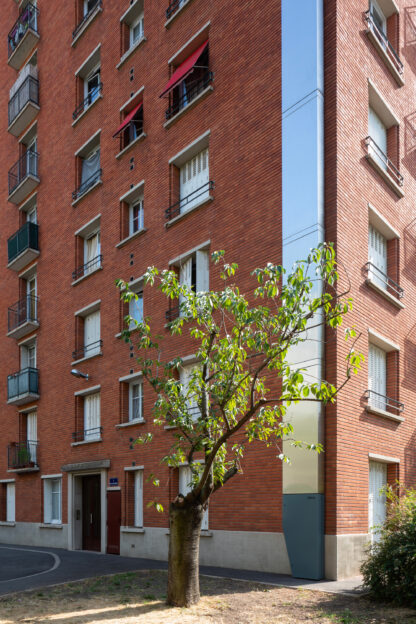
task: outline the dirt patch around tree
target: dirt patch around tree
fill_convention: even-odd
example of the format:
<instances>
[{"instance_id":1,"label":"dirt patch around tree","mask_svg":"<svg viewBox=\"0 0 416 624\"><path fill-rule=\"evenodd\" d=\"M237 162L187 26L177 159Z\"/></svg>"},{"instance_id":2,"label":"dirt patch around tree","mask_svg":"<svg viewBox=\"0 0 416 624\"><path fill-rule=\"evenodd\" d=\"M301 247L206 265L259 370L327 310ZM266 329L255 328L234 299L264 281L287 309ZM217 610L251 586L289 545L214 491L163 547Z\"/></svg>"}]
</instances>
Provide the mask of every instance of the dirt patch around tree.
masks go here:
<instances>
[{"instance_id":1,"label":"dirt patch around tree","mask_svg":"<svg viewBox=\"0 0 416 624\"><path fill-rule=\"evenodd\" d=\"M167 572L151 571L132 572L71 583L41 590L10 595L0 598L0 624L34 624L50 622L56 624L263 624L299 624L303 623L342 624L416 624L416 611L391 607L372 602L366 597L345 596L307 590L268 586L260 584L205 577L201 578L201 603L189 609L170 608L165 605Z\"/></svg>"}]
</instances>

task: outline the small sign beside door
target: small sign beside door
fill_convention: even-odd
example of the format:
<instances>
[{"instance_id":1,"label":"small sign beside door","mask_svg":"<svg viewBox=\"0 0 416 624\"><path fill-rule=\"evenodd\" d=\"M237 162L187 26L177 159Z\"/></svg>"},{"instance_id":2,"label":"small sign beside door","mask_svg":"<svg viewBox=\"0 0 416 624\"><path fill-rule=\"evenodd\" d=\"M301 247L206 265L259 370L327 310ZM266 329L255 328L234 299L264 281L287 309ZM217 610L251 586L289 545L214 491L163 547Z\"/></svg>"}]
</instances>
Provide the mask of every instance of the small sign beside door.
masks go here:
<instances>
[{"instance_id":1,"label":"small sign beside door","mask_svg":"<svg viewBox=\"0 0 416 624\"><path fill-rule=\"evenodd\" d=\"M110 478L109 481L109 487L114 487L118 486L118 478Z\"/></svg>"}]
</instances>

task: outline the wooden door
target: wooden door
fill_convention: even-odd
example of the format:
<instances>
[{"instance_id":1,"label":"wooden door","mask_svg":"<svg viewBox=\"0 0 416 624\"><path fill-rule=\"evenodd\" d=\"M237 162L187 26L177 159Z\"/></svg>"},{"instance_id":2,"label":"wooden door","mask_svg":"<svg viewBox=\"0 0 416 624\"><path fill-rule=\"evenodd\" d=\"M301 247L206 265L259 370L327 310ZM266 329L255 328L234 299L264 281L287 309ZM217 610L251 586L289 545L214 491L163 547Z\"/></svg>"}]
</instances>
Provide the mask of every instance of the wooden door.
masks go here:
<instances>
[{"instance_id":1,"label":"wooden door","mask_svg":"<svg viewBox=\"0 0 416 624\"><path fill-rule=\"evenodd\" d=\"M120 553L120 538L121 516L121 490L107 491L107 553L119 555Z\"/></svg>"},{"instance_id":2,"label":"wooden door","mask_svg":"<svg viewBox=\"0 0 416 624\"><path fill-rule=\"evenodd\" d=\"M100 487L101 479L100 475L83 476L82 491L82 525L83 531L82 536L83 550L101 551L101 512Z\"/></svg>"}]
</instances>

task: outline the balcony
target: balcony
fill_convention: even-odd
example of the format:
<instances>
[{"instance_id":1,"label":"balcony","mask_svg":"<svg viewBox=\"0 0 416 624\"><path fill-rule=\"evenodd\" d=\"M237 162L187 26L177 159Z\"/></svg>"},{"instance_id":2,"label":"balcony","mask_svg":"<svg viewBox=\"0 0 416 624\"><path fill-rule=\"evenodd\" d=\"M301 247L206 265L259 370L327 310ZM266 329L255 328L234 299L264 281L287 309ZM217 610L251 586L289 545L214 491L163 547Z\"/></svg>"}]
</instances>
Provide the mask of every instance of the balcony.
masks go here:
<instances>
[{"instance_id":1,"label":"balcony","mask_svg":"<svg viewBox=\"0 0 416 624\"><path fill-rule=\"evenodd\" d=\"M201 78L191 83L186 85L186 92L182 95L178 97L174 92L173 97L173 104L167 109L165 114L167 123L168 122L183 110L201 98L202 94L206 93L214 79L214 74L210 71L205 71Z\"/></svg>"},{"instance_id":2,"label":"balcony","mask_svg":"<svg viewBox=\"0 0 416 624\"><path fill-rule=\"evenodd\" d=\"M8 240L8 268L9 268L15 271L19 271L39 255L38 230L38 225L31 222L27 222L12 236Z\"/></svg>"},{"instance_id":3,"label":"balcony","mask_svg":"<svg viewBox=\"0 0 416 624\"><path fill-rule=\"evenodd\" d=\"M73 204L79 200L84 195L94 187L101 182L102 173L102 169L99 169L96 171L76 189L72 193L72 200Z\"/></svg>"},{"instance_id":4,"label":"balcony","mask_svg":"<svg viewBox=\"0 0 416 624\"><path fill-rule=\"evenodd\" d=\"M402 308L405 306L400 302L404 295L404 290L392 279L371 262L366 262L365 269L367 273L366 283L375 290L398 307Z\"/></svg>"},{"instance_id":5,"label":"balcony","mask_svg":"<svg viewBox=\"0 0 416 624\"><path fill-rule=\"evenodd\" d=\"M173 16L180 8L187 3L187 0L173 0L169 5L165 12L166 14L166 20L170 20Z\"/></svg>"},{"instance_id":6,"label":"balcony","mask_svg":"<svg viewBox=\"0 0 416 624\"><path fill-rule=\"evenodd\" d=\"M39 373L38 369L32 368L26 368L12 375L9 375L7 381L7 403L13 405L23 405L39 399Z\"/></svg>"},{"instance_id":7,"label":"balcony","mask_svg":"<svg viewBox=\"0 0 416 624\"><path fill-rule=\"evenodd\" d=\"M398 169L370 136L366 136L365 143L367 150L366 159L381 176L390 188L400 197L404 197L403 186L403 177Z\"/></svg>"},{"instance_id":8,"label":"balcony","mask_svg":"<svg viewBox=\"0 0 416 624\"><path fill-rule=\"evenodd\" d=\"M37 462L37 452L38 442L29 440L30 441L11 443L8 447L8 470L18 472L33 472L39 470Z\"/></svg>"},{"instance_id":9,"label":"balcony","mask_svg":"<svg viewBox=\"0 0 416 624\"><path fill-rule=\"evenodd\" d=\"M86 277L90 274L93 273L102 267L102 263L103 257L102 255L98 255L90 261L79 267L72 273L72 277L73 281L77 281L84 277Z\"/></svg>"},{"instance_id":10,"label":"balcony","mask_svg":"<svg viewBox=\"0 0 416 624\"><path fill-rule=\"evenodd\" d=\"M22 156L13 166L8 173L8 193L9 191L8 201L18 205L36 188L40 181L38 174L38 160L39 156L37 152L29 149Z\"/></svg>"},{"instance_id":11,"label":"balcony","mask_svg":"<svg viewBox=\"0 0 416 624\"><path fill-rule=\"evenodd\" d=\"M98 13L102 10L102 0L88 0L86 4L87 6L87 11L81 20L72 33L73 45L77 39L93 20Z\"/></svg>"},{"instance_id":12,"label":"balcony","mask_svg":"<svg viewBox=\"0 0 416 624\"><path fill-rule=\"evenodd\" d=\"M39 323L37 317L38 297L34 295L28 295L8 309L8 331L7 336L18 339L30 333L39 327Z\"/></svg>"},{"instance_id":13,"label":"balcony","mask_svg":"<svg viewBox=\"0 0 416 624\"><path fill-rule=\"evenodd\" d=\"M35 118L39 110L39 83L37 79L32 76L28 76L10 99L8 106L8 130L13 136L18 137L23 131Z\"/></svg>"},{"instance_id":14,"label":"balcony","mask_svg":"<svg viewBox=\"0 0 416 624\"><path fill-rule=\"evenodd\" d=\"M101 441L103 428L101 427L96 427L96 428L79 431L72 433L73 445L81 444L89 442L94 442Z\"/></svg>"},{"instance_id":15,"label":"balcony","mask_svg":"<svg viewBox=\"0 0 416 624\"><path fill-rule=\"evenodd\" d=\"M404 417L401 415L404 410L404 404L397 400L368 389L365 393L365 397L367 401L366 411L389 419L401 422L404 421Z\"/></svg>"},{"instance_id":16,"label":"balcony","mask_svg":"<svg viewBox=\"0 0 416 624\"><path fill-rule=\"evenodd\" d=\"M96 101L100 98L102 92L103 84L104 83L100 82L97 87L92 90L88 95L79 105L75 110L72 115L74 122Z\"/></svg>"},{"instance_id":17,"label":"balcony","mask_svg":"<svg viewBox=\"0 0 416 624\"><path fill-rule=\"evenodd\" d=\"M165 218L169 221L178 217L183 214L185 214L190 211L213 199L211 192L214 190L214 181L209 181L185 197L175 203L165 210Z\"/></svg>"},{"instance_id":18,"label":"balcony","mask_svg":"<svg viewBox=\"0 0 416 624\"><path fill-rule=\"evenodd\" d=\"M101 355L103 342L102 340L99 340L84 346L74 351L73 351L72 355L73 363L77 362L86 358L92 357L96 355Z\"/></svg>"},{"instance_id":19,"label":"balcony","mask_svg":"<svg viewBox=\"0 0 416 624\"><path fill-rule=\"evenodd\" d=\"M365 19L367 26L366 34L378 52L396 81L401 87L404 83L403 75L404 71L403 65L397 53L394 49L384 33L379 28L375 22L371 14L371 9L365 12Z\"/></svg>"},{"instance_id":20,"label":"balcony","mask_svg":"<svg viewBox=\"0 0 416 624\"><path fill-rule=\"evenodd\" d=\"M8 35L8 64L16 70L20 70L19 69L39 39L38 26L38 18L39 10L29 2L24 9Z\"/></svg>"}]
</instances>

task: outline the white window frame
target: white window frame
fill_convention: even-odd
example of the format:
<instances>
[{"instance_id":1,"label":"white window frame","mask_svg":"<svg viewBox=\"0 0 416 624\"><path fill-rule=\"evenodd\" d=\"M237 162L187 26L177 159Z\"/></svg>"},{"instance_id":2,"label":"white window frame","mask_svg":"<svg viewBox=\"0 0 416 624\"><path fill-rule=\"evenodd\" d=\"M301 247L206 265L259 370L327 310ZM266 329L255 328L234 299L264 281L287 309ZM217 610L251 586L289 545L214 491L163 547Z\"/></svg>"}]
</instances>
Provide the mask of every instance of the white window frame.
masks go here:
<instances>
[{"instance_id":1,"label":"white window frame","mask_svg":"<svg viewBox=\"0 0 416 624\"><path fill-rule=\"evenodd\" d=\"M16 492L15 481L6 483L6 522L14 523L16 518ZM10 505L10 501L12 501L12 505Z\"/></svg>"},{"instance_id":2,"label":"white window frame","mask_svg":"<svg viewBox=\"0 0 416 624\"><path fill-rule=\"evenodd\" d=\"M62 523L62 476L50 475L52 476L43 476L44 494L44 524L61 525ZM53 496L58 494L58 503L59 517L53 518ZM59 483L59 491L53 491L53 486Z\"/></svg>"},{"instance_id":3,"label":"white window frame","mask_svg":"<svg viewBox=\"0 0 416 624\"><path fill-rule=\"evenodd\" d=\"M140 15L130 24L130 48L139 43L144 37L144 11L142 11ZM140 38L134 39L134 30L141 22L141 33L139 37Z\"/></svg>"},{"instance_id":4,"label":"white window frame","mask_svg":"<svg viewBox=\"0 0 416 624\"><path fill-rule=\"evenodd\" d=\"M138 322L142 322L144 318L144 302L143 291L141 285L133 290L134 294L139 298L137 300L134 296L129 302L129 315L133 318ZM136 324L132 321L129 326L130 331L136 329ZM136 318L135 312L139 310L141 311L141 318ZM141 300L141 306L139 303Z\"/></svg>"},{"instance_id":5,"label":"white window frame","mask_svg":"<svg viewBox=\"0 0 416 624\"><path fill-rule=\"evenodd\" d=\"M187 464L178 467L179 473L179 488L178 486L179 493L185 496L190 492L192 488L191 483L192 474L190 466ZM209 511L208 506L204 513L202 520L201 527L201 531L207 531L209 528ZM181 491L181 481L184 482L186 479L187 483L183 484L183 489L186 491Z\"/></svg>"},{"instance_id":6,"label":"white window frame","mask_svg":"<svg viewBox=\"0 0 416 624\"><path fill-rule=\"evenodd\" d=\"M143 383L141 378L136 378L129 383L129 410L128 415L130 423L143 421ZM134 418L134 401L138 399L139 403L139 417ZM134 389L136 386L140 388L139 397L133 397Z\"/></svg>"},{"instance_id":7,"label":"white window frame","mask_svg":"<svg viewBox=\"0 0 416 624\"><path fill-rule=\"evenodd\" d=\"M95 393L90 393L84 396L83 402L84 422L84 441L96 441L101 439L101 434L99 430L95 433L86 434L85 432L95 429L99 429L101 426L101 392L93 392ZM93 427L87 426L89 420L91 421L91 414L92 413L88 414L88 406L90 405L90 401L95 397L98 397L98 423L93 423L97 426Z\"/></svg>"},{"instance_id":8,"label":"white window frame","mask_svg":"<svg viewBox=\"0 0 416 624\"><path fill-rule=\"evenodd\" d=\"M379 5L376 0L370 0L370 7L371 17L372 15L374 21L373 11L375 10L377 15L381 18L382 24L382 31L384 35L387 35L387 19L383 11ZM378 24L375 25L378 27Z\"/></svg>"},{"instance_id":9,"label":"white window frame","mask_svg":"<svg viewBox=\"0 0 416 624\"><path fill-rule=\"evenodd\" d=\"M93 357L101 352L100 339L101 341L101 318L100 309L97 309L88 313L84 317L84 357ZM91 319L93 317L99 320L95 323L98 327L98 338L93 337L97 339L87 342L87 325L88 319ZM91 345L97 343L93 349L87 348Z\"/></svg>"},{"instance_id":10,"label":"white window frame","mask_svg":"<svg viewBox=\"0 0 416 624\"><path fill-rule=\"evenodd\" d=\"M129 203L129 236L135 234L144 228L144 199L142 194L142 196ZM134 208L139 205L139 212L137 222L138 220L138 228L134 231Z\"/></svg>"},{"instance_id":11,"label":"white window frame","mask_svg":"<svg viewBox=\"0 0 416 624\"><path fill-rule=\"evenodd\" d=\"M138 469L134 471L134 526L138 528L143 528L143 516L144 514L143 495L144 469Z\"/></svg>"}]
</instances>

